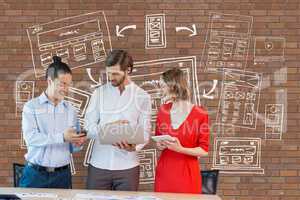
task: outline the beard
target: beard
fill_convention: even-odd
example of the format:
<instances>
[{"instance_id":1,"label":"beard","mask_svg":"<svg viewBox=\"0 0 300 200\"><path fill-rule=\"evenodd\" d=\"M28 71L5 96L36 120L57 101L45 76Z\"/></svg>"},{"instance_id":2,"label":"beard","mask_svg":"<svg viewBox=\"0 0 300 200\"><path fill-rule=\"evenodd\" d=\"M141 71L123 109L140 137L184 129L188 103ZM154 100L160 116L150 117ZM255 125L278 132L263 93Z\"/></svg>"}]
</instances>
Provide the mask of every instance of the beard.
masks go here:
<instances>
[{"instance_id":1,"label":"beard","mask_svg":"<svg viewBox=\"0 0 300 200\"><path fill-rule=\"evenodd\" d=\"M111 84L115 87L119 87L122 83L123 85L123 83L125 80L125 75L119 80L111 80Z\"/></svg>"}]
</instances>

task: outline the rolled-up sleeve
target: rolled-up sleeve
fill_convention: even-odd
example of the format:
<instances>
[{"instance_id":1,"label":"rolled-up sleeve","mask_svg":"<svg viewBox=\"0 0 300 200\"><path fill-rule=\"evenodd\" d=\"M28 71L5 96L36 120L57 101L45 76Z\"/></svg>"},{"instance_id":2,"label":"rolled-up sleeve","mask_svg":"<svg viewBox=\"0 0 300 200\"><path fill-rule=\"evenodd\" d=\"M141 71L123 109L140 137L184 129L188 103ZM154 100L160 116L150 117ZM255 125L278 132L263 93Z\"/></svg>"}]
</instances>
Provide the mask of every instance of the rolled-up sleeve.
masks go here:
<instances>
[{"instance_id":1,"label":"rolled-up sleeve","mask_svg":"<svg viewBox=\"0 0 300 200\"><path fill-rule=\"evenodd\" d=\"M25 141L27 146L41 147L44 146L55 144L60 144L64 143L64 141L63 134L48 134L41 131L38 126L37 121L37 117L34 111L34 109L30 104L26 103L23 108L22 117L22 129Z\"/></svg>"}]
</instances>

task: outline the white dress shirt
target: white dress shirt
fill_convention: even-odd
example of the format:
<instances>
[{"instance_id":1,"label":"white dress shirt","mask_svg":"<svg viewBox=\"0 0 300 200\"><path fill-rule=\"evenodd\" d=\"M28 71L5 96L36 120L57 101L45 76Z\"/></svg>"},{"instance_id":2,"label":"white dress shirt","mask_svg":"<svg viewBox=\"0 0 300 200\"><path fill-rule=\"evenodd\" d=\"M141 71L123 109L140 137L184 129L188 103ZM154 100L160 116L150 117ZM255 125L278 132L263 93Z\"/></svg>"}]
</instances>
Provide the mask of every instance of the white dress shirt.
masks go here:
<instances>
[{"instance_id":1,"label":"white dress shirt","mask_svg":"<svg viewBox=\"0 0 300 200\"><path fill-rule=\"evenodd\" d=\"M99 132L104 125L118 120L127 120L133 127L138 125L144 127L144 138L146 142L148 142L151 130L151 99L149 94L132 82L130 82L121 94L118 87L115 87L108 83L96 89L93 94L85 116L85 128L88 132L87 137L92 139L96 139L92 152L90 162L91 165L97 168L111 170L123 170L132 168L138 166L139 162L136 151L130 152L123 150L111 145L102 145L99 136ZM135 146L137 151L142 149L145 144Z\"/></svg>"}]
</instances>

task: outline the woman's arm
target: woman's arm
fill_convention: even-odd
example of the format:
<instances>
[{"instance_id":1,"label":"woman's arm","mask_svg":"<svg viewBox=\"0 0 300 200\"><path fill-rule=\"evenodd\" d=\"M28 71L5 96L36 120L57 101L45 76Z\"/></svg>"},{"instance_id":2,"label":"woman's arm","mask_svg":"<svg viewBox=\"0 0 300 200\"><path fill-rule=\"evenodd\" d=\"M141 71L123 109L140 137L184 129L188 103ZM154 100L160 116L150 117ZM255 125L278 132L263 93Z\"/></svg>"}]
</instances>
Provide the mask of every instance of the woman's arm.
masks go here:
<instances>
[{"instance_id":1,"label":"woman's arm","mask_svg":"<svg viewBox=\"0 0 300 200\"><path fill-rule=\"evenodd\" d=\"M200 147L191 148L187 148L183 147L178 139L178 138L173 137L175 138L175 141L173 142L168 141L164 141L163 144L164 145L169 149L174 151L180 153L192 156L199 157L207 156L209 154L205 150Z\"/></svg>"}]
</instances>

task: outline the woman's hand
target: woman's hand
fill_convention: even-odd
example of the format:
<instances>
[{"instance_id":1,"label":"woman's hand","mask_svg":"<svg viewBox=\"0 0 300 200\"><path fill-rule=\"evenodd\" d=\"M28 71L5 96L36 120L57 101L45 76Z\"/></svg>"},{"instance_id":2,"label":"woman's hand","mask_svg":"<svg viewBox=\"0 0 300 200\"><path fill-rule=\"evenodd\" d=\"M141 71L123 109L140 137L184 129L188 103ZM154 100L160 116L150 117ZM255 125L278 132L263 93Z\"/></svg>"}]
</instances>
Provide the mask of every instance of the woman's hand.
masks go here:
<instances>
[{"instance_id":1,"label":"woman's hand","mask_svg":"<svg viewBox=\"0 0 300 200\"><path fill-rule=\"evenodd\" d=\"M159 141L161 142L157 142L156 145L157 149L161 151L162 151L167 148L167 147L164 141Z\"/></svg>"},{"instance_id":2,"label":"woman's hand","mask_svg":"<svg viewBox=\"0 0 300 200\"><path fill-rule=\"evenodd\" d=\"M167 147L167 148L171 150L179 153L183 152L184 147L182 146L178 138L174 137L172 137L176 140L172 141L165 141L164 143Z\"/></svg>"}]
</instances>

